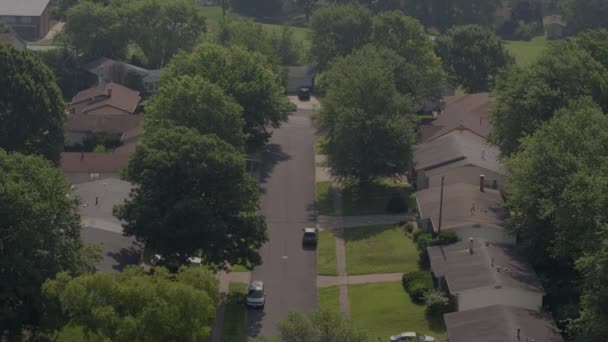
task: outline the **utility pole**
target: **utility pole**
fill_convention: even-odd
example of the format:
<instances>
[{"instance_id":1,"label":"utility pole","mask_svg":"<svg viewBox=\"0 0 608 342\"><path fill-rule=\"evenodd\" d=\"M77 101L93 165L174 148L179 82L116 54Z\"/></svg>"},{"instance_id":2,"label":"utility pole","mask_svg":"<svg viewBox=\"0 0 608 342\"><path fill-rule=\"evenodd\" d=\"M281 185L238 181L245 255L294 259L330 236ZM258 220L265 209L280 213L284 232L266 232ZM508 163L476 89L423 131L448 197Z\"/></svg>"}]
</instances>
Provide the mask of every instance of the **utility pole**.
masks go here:
<instances>
[{"instance_id":1,"label":"utility pole","mask_svg":"<svg viewBox=\"0 0 608 342\"><path fill-rule=\"evenodd\" d=\"M440 233L441 232L442 220L443 199L444 181L444 176L442 176L441 181L440 200L439 214L438 225L438 233Z\"/></svg>"}]
</instances>

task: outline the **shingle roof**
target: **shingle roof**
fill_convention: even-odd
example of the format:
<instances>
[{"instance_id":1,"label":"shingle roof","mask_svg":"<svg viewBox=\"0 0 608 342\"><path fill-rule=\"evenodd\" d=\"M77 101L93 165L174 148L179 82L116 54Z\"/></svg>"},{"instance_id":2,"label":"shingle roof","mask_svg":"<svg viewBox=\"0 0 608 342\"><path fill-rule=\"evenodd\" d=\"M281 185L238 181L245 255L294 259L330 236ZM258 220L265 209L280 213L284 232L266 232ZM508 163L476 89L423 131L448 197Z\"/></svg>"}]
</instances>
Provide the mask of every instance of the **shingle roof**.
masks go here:
<instances>
[{"instance_id":1,"label":"shingle roof","mask_svg":"<svg viewBox=\"0 0 608 342\"><path fill-rule=\"evenodd\" d=\"M499 173L506 174L506 171L498 159L499 153L499 149L495 146L488 143L483 143L459 134L453 134L431 141L419 144L415 146L414 153L415 170L424 170L426 171L454 164L454 166L469 165L475 165Z\"/></svg>"},{"instance_id":2,"label":"shingle roof","mask_svg":"<svg viewBox=\"0 0 608 342\"><path fill-rule=\"evenodd\" d=\"M141 99L139 92L116 83L110 82L110 83L99 85L95 87L84 90L75 95L72 99L71 103L74 104L88 101L92 98L100 97L100 100L96 101L82 109L82 113L84 113L108 105L115 108L121 109L130 113L134 113Z\"/></svg>"},{"instance_id":3,"label":"shingle roof","mask_svg":"<svg viewBox=\"0 0 608 342\"><path fill-rule=\"evenodd\" d=\"M515 341L556 342L564 342L551 316L545 313L540 313L522 308L503 305L494 305L487 307L445 314L444 317L450 342L511 342ZM520 329L519 339L517 335L517 329Z\"/></svg>"},{"instance_id":4,"label":"shingle roof","mask_svg":"<svg viewBox=\"0 0 608 342\"><path fill-rule=\"evenodd\" d=\"M131 70L139 73L142 77L148 75L151 71L147 69L143 68L127 63L115 60L105 57L101 57L81 66L82 69L87 71L92 74L97 75L99 68L103 67L105 72L115 65L119 65L124 66L126 70Z\"/></svg>"},{"instance_id":5,"label":"shingle roof","mask_svg":"<svg viewBox=\"0 0 608 342\"><path fill-rule=\"evenodd\" d=\"M418 137L419 142L427 142L438 138L456 129L466 129L487 139L491 128L488 117L491 108L495 102L495 98L488 93L476 93L467 95L455 96L447 96L443 98L443 110L430 125L423 125L419 128Z\"/></svg>"},{"instance_id":6,"label":"shingle roof","mask_svg":"<svg viewBox=\"0 0 608 342\"><path fill-rule=\"evenodd\" d=\"M565 21L561 15L551 15L543 18L543 24L546 25L556 24L564 27L567 26L567 22Z\"/></svg>"},{"instance_id":7,"label":"shingle roof","mask_svg":"<svg viewBox=\"0 0 608 342\"><path fill-rule=\"evenodd\" d=\"M90 115L85 115L69 114L66 123L66 131L71 132L93 132L128 133L130 138L135 135L136 135L142 125L142 115L135 114L131 115L102 114Z\"/></svg>"},{"instance_id":8,"label":"shingle roof","mask_svg":"<svg viewBox=\"0 0 608 342\"><path fill-rule=\"evenodd\" d=\"M535 292L544 293L543 288L536 274L530 265L521 257L515 251L512 247L505 244L488 243L480 239L473 239L473 254L469 251L470 241L464 240L450 245L427 247L433 274L437 277L445 277L450 293L455 294L467 290L490 287L495 288L505 287L522 289Z\"/></svg>"},{"instance_id":9,"label":"shingle roof","mask_svg":"<svg viewBox=\"0 0 608 342\"><path fill-rule=\"evenodd\" d=\"M117 173L127 167L130 154L123 152L111 152L101 153L87 152L83 153L77 152L62 152L60 162L63 173Z\"/></svg>"},{"instance_id":10,"label":"shingle roof","mask_svg":"<svg viewBox=\"0 0 608 342\"><path fill-rule=\"evenodd\" d=\"M444 186L442 217L442 229L447 229L454 228L473 223L479 223L496 224L500 225L503 221L505 215L504 202L499 192L495 190L486 188L484 192L481 192L478 186L467 184L459 183ZM427 189L416 192L416 198L420 215L423 218L430 218L434 230L438 229L438 221L440 202L440 186Z\"/></svg>"},{"instance_id":11,"label":"shingle roof","mask_svg":"<svg viewBox=\"0 0 608 342\"><path fill-rule=\"evenodd\" d=\"M2 0L0 3L0 16L40 16L44 11L49 4L50 0Z\"/></svg>"}]
</instances>

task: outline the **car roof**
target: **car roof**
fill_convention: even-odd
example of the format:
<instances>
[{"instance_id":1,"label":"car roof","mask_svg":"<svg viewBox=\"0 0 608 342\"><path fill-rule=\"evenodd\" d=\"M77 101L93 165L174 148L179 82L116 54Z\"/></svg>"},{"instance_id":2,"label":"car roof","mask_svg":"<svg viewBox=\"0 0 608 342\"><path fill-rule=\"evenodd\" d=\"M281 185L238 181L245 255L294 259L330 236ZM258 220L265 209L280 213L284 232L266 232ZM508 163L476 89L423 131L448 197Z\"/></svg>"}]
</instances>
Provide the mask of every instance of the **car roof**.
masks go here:
<instances>
[{"instance_id":1,"label":"car roof","mask_svg":"<svg viewBox=\"0 0 608 342\"><path fill-rule=\"evenodd\" d=\"M415 332L403 332L397 335L391 336L391 338L404 337L415 337L417 336Z\"/></svg>"},{"instance_id":2,"label":"car roof","mask_svg":"<svg viewBox=\"0 0 608 342\"><path fill-rule=\"evenodd\" d=\"M314 233L316 232L316 228L312 228L306 227L308 228L304 228L304 232L307 233Z\"/></svg>"},{"instance_id":3,"label":"car roof","mask_svg":"<svg viewBox=\"0 0 608 342\"><path fill-rule=\"evenodd\" d=\"M252 281L249 287L251 289L258 290L262 290L264 285L263 286L263 282L259 280L254 280L256 281Z\"/></svg>"}]
</instances>

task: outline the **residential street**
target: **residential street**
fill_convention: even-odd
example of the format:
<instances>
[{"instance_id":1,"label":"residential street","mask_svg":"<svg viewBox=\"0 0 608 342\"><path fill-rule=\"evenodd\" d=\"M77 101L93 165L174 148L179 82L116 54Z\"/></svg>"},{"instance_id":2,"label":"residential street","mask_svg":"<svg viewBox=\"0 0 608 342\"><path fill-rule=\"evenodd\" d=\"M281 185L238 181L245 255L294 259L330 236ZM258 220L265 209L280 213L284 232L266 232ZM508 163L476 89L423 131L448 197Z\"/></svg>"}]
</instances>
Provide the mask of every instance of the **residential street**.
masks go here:
<instances>
[{"instance_id":1,"label":"residential street","mask_svg":"<svg viewBox=\"0 0 608 342\"><path fill-rule=\"evenodd\" d=\"M266 216L270 241L260 251L264 263L252 272L251 279L265 281L266 303L264 310L252 310L248 313L247 332L248 339L260 335L273 335L277 333L276 324L292 310L296 309L306 312L312 311L317 304L316 273L316 253L314 249L304 250L301 243L302 229L307 226L314 227L314 141L314 131L310 124L310 111L301 110L290 116L289 122L276 131L262 156L262 210Z\"/></svg>"}]
</instances>

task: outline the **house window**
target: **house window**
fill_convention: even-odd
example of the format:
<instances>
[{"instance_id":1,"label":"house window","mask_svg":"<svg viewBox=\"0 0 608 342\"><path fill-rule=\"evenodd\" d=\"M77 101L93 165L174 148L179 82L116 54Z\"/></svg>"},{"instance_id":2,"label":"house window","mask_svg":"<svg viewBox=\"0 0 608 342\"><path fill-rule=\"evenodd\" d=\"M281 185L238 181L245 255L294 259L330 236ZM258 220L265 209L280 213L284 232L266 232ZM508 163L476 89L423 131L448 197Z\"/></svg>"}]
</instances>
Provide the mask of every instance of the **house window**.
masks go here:
<instances>
[{"instance_id":1,"label":"house window","mask_svg":"<svg viewBox=\"0 0 608 342\"><path fill-rule=\"evenodd\" d=\"M23 24L31 24L32 22L32 17L27 16L24 16L20 17L20 23Z\"/></svg>"},{"instance_id":2,"label":"house window","mask_svg":"<svg viewBox=\"0 0 608 342\"><path fill-rule=\"evenodd\" d=\"M98 180L100 178L100 174L98 173L90 173L90 179L91 181L96 180Z\"/></svg>"},{"instance_id":3,"label":"house window","mask_svg":"<svg viewBox=\"0 0 608 342\"><path fill-rule=\"evenodd\" d=\"M16 22L16 17L12 16L4 16L0 17L0 22L8 24L15 24Z\"/></svg>"}]
</instances>

